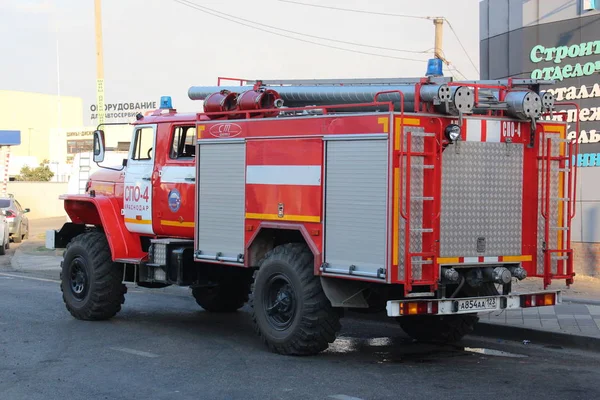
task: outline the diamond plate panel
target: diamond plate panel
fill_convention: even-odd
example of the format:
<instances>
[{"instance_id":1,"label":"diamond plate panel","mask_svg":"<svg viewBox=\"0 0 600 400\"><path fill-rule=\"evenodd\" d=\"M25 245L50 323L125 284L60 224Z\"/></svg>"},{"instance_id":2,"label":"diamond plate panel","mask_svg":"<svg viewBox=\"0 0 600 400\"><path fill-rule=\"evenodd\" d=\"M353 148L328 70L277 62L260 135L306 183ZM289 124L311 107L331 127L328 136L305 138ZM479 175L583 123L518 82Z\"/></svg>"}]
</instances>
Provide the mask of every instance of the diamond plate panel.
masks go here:
<instances>
[{"instance_id":1,"label":"diamond plate panel","mask_svg":"<svg viewBox=\"0 0 600 400\"><path fill-rule=\"evenodd\" d=\"M445 257L468 256L497 256L521 253L522 188L523 178L523 145L514 143L460 142L458 149L455 144L444 150L442 164L441 231L440 256ZM477 252L477 240L481 237L485 238L485 252Z\"/></svg>"},{"instance_id":2,"label":"diamond plate panel","mask_svg":"<svg viewBox=\"0 0 600 400\"><path fill-rule=\"evenodd\" d=\"M411 169L410 173L411 183L411 198L423 196L424 175L424 171L423 167L424 161L422 157L415 156L411 158ZM399 277L400 281L405 279L405 262L406 242L405 237L406 221L399 215L400 220L399 227ZM410 228L422 228L423 222L423 201L414 199L411 203ZM410 252L417 253L422 252L422 235L414 230L410 235ZM407 168L406 157L402 157L402 185L400 195L403 208L405 211L407 198L402 195L406 193L406 188ZM414 152L423 152L425 138L421 136L416 136L412 135L411 142L411 150ZM422 278L422 266L419 264L414 264L412 270L412 278L418 280ZM409 131L415 134L424 133L424 128L404 127L404 133ZM407 149L407 136L403 135L403 149ZM419 260L421 257L415 257L414 260Z\"/></svg>"}]
</instances>

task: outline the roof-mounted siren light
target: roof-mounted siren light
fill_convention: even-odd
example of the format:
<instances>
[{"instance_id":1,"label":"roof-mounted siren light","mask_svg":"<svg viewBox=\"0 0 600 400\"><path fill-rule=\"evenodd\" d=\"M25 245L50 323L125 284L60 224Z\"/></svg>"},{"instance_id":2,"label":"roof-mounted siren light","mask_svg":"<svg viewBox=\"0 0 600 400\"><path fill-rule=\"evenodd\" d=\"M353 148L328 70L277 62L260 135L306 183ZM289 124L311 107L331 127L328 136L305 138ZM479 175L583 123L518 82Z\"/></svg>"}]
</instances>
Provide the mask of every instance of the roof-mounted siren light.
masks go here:
<instances>
[{"instance_id":1,"label":"roof-mounted siren light","mask_svg":"<svg viewBox=\"0 0 600 400\"><path fill-rule=\"evenodd\" d=\"M171 96L161 96L160 103L160 109L172 109L172 101Z\"/></svg>"},{"instance_id":2,"label":"roof-mounted siren light","mask_svg":"<svg viewBox=\"0 0 600 400\"><path fill-rule=\"evenodd\" d=\"M433 58L428 60L427 65L426 76L443 76L443 67L442 60L438 58Z\"/></svg>"}]
</instances>

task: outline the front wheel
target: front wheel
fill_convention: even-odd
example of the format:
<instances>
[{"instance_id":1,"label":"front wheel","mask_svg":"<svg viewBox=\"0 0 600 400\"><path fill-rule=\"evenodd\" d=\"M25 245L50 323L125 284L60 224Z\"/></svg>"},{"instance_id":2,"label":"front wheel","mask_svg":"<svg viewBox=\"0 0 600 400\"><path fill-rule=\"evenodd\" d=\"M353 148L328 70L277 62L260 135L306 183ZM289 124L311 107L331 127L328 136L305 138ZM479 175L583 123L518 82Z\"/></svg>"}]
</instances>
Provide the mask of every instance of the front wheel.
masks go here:
<instances>
[{"instance_id":1,"label":"front wheel","mask_svg":"<svg viewBox=\"0 0 600 400\"><path fill-rule=\"evenodd\" d=\"M340 310L333 307L323 291L319 277L314 275L313 254L305 244L291 243L276 247L265 256L256 275L250 302L255 330L272 352L289 355L313 355L325 350L335 339L341 327L339 321L341 314Z\"/></svg>"},{"instance_id":2,"label":"front wheel","mask_svg":"<svg viewBox=\"0 0 600 400\"><path fill-rule=\"evenodd\" d=\"M83 320L103 320L111 318L121 310L127 288L122 282L123 272L123 267L116 263L112 263L110 249L104 234L100 232L91 232L82 234L74 238L67 246L64 256L61 273L61 289L66 307L73 317Z\"/></svg>"}]
</instances>

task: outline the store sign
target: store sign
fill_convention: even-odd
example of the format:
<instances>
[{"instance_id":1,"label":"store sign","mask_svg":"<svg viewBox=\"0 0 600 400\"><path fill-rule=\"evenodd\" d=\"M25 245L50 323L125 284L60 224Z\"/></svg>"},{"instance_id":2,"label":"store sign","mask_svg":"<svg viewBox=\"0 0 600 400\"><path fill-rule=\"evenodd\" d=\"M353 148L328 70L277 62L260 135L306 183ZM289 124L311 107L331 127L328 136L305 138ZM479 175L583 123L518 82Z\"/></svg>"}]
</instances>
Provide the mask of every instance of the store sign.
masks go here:
<instances>
[{"instance_id":1,"label":"store sign","mask_svg":"<svg viewBox=\"0 0 600 400\"><path fill-rule=\"evenodd\" d=\"M526 52L524 69L531 79L556 80L555 86L543 86L541 90L547 90L554 94L557 103L565 102L577 104L579 110L573 105L556 106L558 111L562 111L562 115L556 114L545 119L566 119L568 123L568 139L577 139L579 146L579 156L575 161L580 167L600 166L600 16L593 16L545 24L526 29L523 34L523 46L521 51ZM579 131L576 127L579 122Z\"/></svg>"},{"instance_id":2,"label":"store sign","mask_svg":"<svg viewBox=\"0 0 600 400\"><path fill-rule=\"evenodd\" d=\"M98 123L124 121L129 121L139 113L144 114L151 110L156 110L158 106L156 101L147 101L143 102L136 102L104 103L104 121L98 121L99 117L98 109L96 104L90 105L89 109L91 113L90 115L90 119Z\"/></svg>"}]
</instances>

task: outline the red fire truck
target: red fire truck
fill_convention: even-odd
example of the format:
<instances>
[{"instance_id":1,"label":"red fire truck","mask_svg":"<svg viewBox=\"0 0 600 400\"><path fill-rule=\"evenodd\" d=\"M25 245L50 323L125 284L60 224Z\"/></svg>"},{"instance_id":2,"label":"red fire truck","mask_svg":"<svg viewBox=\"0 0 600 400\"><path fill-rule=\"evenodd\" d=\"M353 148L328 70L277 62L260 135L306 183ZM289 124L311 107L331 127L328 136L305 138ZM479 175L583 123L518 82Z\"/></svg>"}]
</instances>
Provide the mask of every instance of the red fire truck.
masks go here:
<instances>
[{"instance_id":1,"label":"red fire truck","mask_svg":"<svg viewBox=\"0 0 600 400\"><path fill-rule=\"evenodd\" d=\"M60 196L71 221L50 236L56 248L65 248L60 284L67 310L81 320L107 320L121 310L128 281L147 288L189 286L199 306L210 312L234 312L249 302L256 331L272 351L284 354L314 354L326 349L339 332L344 308L383 313L396 319L407 334L417 340L452 342L470 333L481 312L553 305L561 302L561 290L547 290L554 278L574 282L570 227L575 210L576 144L567 137L565 124L551 94L539 90L549 81L522 79L459 82L432 73L422 78L279 81L239 81L240 86L190 87L188 97L203 101L203 112L186 114L175 111L168 96L161 98L161 107L148 115L138 115L134 123L130 153L120 166L102 168L90 177L85 194ZM513 281L541 277L545 288L532 293L514 291ZM94 161L103 162L105 132L99 128L94 135Z\"/></svg>"}]
</instances>

